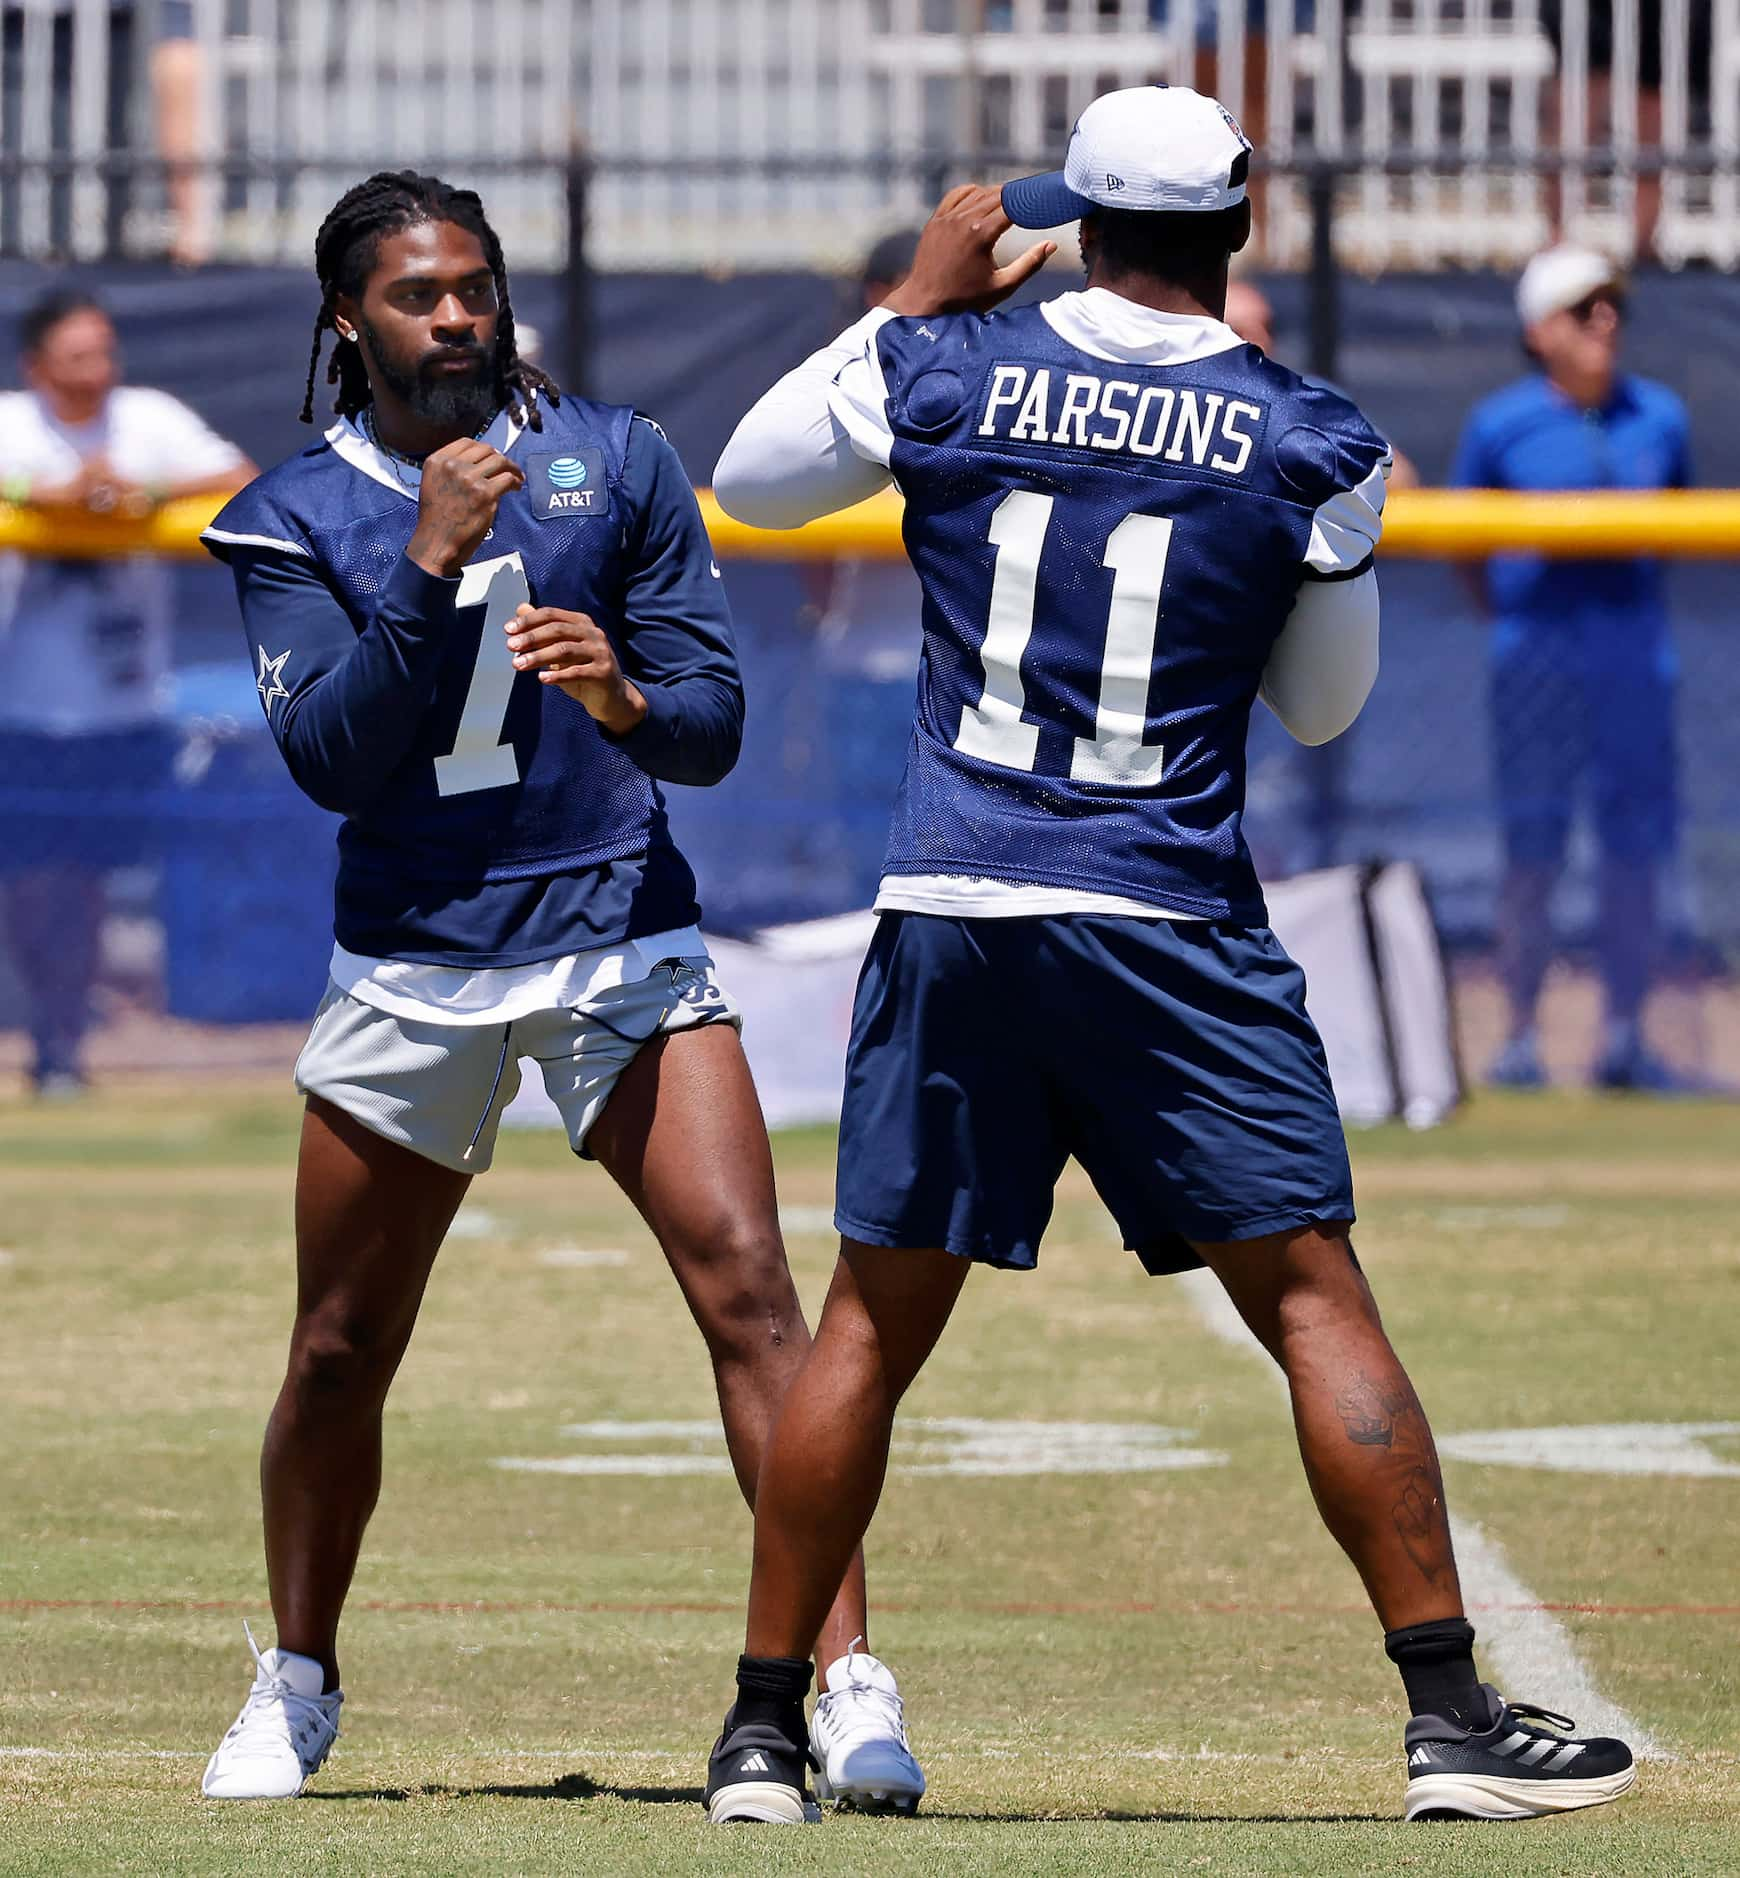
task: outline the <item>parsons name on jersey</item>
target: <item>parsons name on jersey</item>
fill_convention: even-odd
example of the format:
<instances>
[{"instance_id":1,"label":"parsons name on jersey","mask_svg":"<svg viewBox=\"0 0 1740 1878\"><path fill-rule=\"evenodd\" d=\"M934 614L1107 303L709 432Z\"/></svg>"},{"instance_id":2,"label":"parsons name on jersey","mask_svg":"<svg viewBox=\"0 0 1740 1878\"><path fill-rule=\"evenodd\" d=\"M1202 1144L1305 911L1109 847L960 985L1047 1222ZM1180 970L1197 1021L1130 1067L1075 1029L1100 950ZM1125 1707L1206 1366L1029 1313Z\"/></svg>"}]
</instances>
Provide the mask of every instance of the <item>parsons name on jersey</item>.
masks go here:
<instances>
[{"instance_id":1,"label":"parsons name on jersey","mask_svg":"<svg viewBox=\"0 0 1740 1878\"><path fill-rule=\"evenodd\" d=\"M1142 383L1134 379L1002 362L994 366L985 385L976 435L1022 442L1059 444L1214 469L1226 475L1243 476L1251 465L1267 413L1266 406L1220 391L1186 385Z\"/></svg>"}]
</instances>

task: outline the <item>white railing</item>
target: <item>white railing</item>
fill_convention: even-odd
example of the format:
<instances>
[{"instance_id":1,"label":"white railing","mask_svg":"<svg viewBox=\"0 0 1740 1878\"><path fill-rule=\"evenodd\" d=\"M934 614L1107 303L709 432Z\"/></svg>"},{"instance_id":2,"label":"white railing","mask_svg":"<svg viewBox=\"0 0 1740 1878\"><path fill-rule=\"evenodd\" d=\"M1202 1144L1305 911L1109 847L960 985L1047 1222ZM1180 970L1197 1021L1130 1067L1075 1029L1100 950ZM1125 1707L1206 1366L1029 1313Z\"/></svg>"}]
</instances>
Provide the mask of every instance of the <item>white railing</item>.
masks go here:
<instances>
[{"instance_id":1,"label":"white railing","mask_svg":"<svg viewBox=\"0 0 1740 1878\"><path fill-rule=\"evenodd\" d=\"M1276 171L1261 188L1260 246L1271 265L1301 263L1310 229L1301 169L1319 159L1346 166L1336 188L1339 251L1363 268L1514 262L1561 226L1626 254L1643 231L1667 262L1740 263L1740 0L1660 0L1660 85L1643 82L1655 48L1638 46L1639 0L1560 0L1557 52L1534 0L278 0L192 0L193 27L204 50L201 149L218 171L198 192L213 251L229 259L301 259L326 206L353 175L379 163L438 165L481 185L520 265L560 266L568 229L561 167L582 150L597 164L590 200L592 260L604 267L848 266L880 232L923 215L939 182L1060 151L1076 113L1106 87L1157 80L1208 85L1245 121ZM9 253L85 256L162 248L167 210L161 173L149 169L161 115L143 32L123 71L108 0L12 0L0 80L0 240ZM100 174L117 125L149 171L125 186ZM1715 168L1669 169L1655 202L1656 151L1714 150Z\"/></svg>"}]
</instances>

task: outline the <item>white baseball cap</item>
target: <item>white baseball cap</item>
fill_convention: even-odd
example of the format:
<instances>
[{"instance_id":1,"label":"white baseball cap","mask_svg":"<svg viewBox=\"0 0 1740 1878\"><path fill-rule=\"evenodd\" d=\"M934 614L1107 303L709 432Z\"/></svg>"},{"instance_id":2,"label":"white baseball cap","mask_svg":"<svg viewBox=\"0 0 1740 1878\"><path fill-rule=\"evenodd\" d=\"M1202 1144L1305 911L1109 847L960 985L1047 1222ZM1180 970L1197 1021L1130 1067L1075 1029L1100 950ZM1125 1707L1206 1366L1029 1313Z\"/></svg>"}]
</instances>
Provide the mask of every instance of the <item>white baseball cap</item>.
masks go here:
<instances>
[{"instance_id":1,"label":"white baseball cap","mask_svg":"<svg viewBox=\"0 0 1740 1878\"><path fill-rule=\"evenodd\" d=\"M1554 314L1568 310L1603 289L1622 295L1625 285L1623 271L1612 259L1592 250L1562 243L1538 253L1528 262L1520 278L1516 298L1518 316L1525 330Z\"/></svg>"},{"instance_id":2,"label":"white baseball cap","mask_svg":"<svg viewBox=\"0 0 1740 1878\"><path fill-rule=\"evenodd\" d=\"M1074 127L1062 169L1011 181L1002 190L1003 209L1017 226L1036 229L1061 226L1101 207L1150 212L1213 212L1245 201L1251 145L1234 118L1219 101L1186 87L1157 84L1114 91L1098 97L1084 110Z\"/></svg>"}]
</instances>

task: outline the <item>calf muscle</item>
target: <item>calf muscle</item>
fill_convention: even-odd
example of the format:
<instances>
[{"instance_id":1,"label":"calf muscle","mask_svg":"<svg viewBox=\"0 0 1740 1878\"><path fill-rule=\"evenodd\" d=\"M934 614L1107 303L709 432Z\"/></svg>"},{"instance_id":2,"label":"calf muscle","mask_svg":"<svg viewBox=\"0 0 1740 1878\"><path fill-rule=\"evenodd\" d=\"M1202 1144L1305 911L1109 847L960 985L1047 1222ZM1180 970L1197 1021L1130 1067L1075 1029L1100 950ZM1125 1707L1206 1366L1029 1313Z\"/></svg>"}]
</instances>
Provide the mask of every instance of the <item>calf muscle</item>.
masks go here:
<instances>
[{"instance_id":1,"label":"calf muscle","mask_svg":"<svg viewBox=\"0 0 1740 1878\"><path fill-rule=\"evenodd\" d=\"M1462 1613L1439 1459L1423 1407L1383 1328L1375 1301L1342 1231L1316 1228L1259 1240L1198 1247L1252 1330L1286 1374L1302 1460L1324 1523L1359 1571L1386 1631Z\"/></svg>"}]
</instances>

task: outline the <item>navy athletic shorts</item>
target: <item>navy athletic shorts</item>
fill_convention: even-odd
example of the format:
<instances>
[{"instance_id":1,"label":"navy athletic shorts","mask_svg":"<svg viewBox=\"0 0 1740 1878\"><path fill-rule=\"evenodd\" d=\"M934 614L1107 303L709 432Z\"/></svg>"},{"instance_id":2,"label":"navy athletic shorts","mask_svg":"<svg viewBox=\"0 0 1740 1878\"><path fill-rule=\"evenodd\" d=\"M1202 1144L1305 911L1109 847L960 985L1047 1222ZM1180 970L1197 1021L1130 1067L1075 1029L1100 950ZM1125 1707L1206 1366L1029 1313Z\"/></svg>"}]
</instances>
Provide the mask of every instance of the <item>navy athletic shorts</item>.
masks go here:
<instances>
[{"instance_id":1,"label":"navy athletic shorts","mask_svg":"<svg viewBox=\"0 0 1740 1878\"><path fill-rule=\"evenodd\" d=\"M1085 1169L1133 1252L1156 1275L1201 1265L1189 1242L1216 1243L1353 1218L1350 1163L1321 1043L1304 1006L1304 975L1267 928L1098 916L967 919L898 912L882 916L858 983L839 1146L836 1225L844 1237L875 1246L946 1249L991 1266L1031 1270L1053 1206L1053 1189L1070 1155Z\"/></svg>"}]
</instances>

